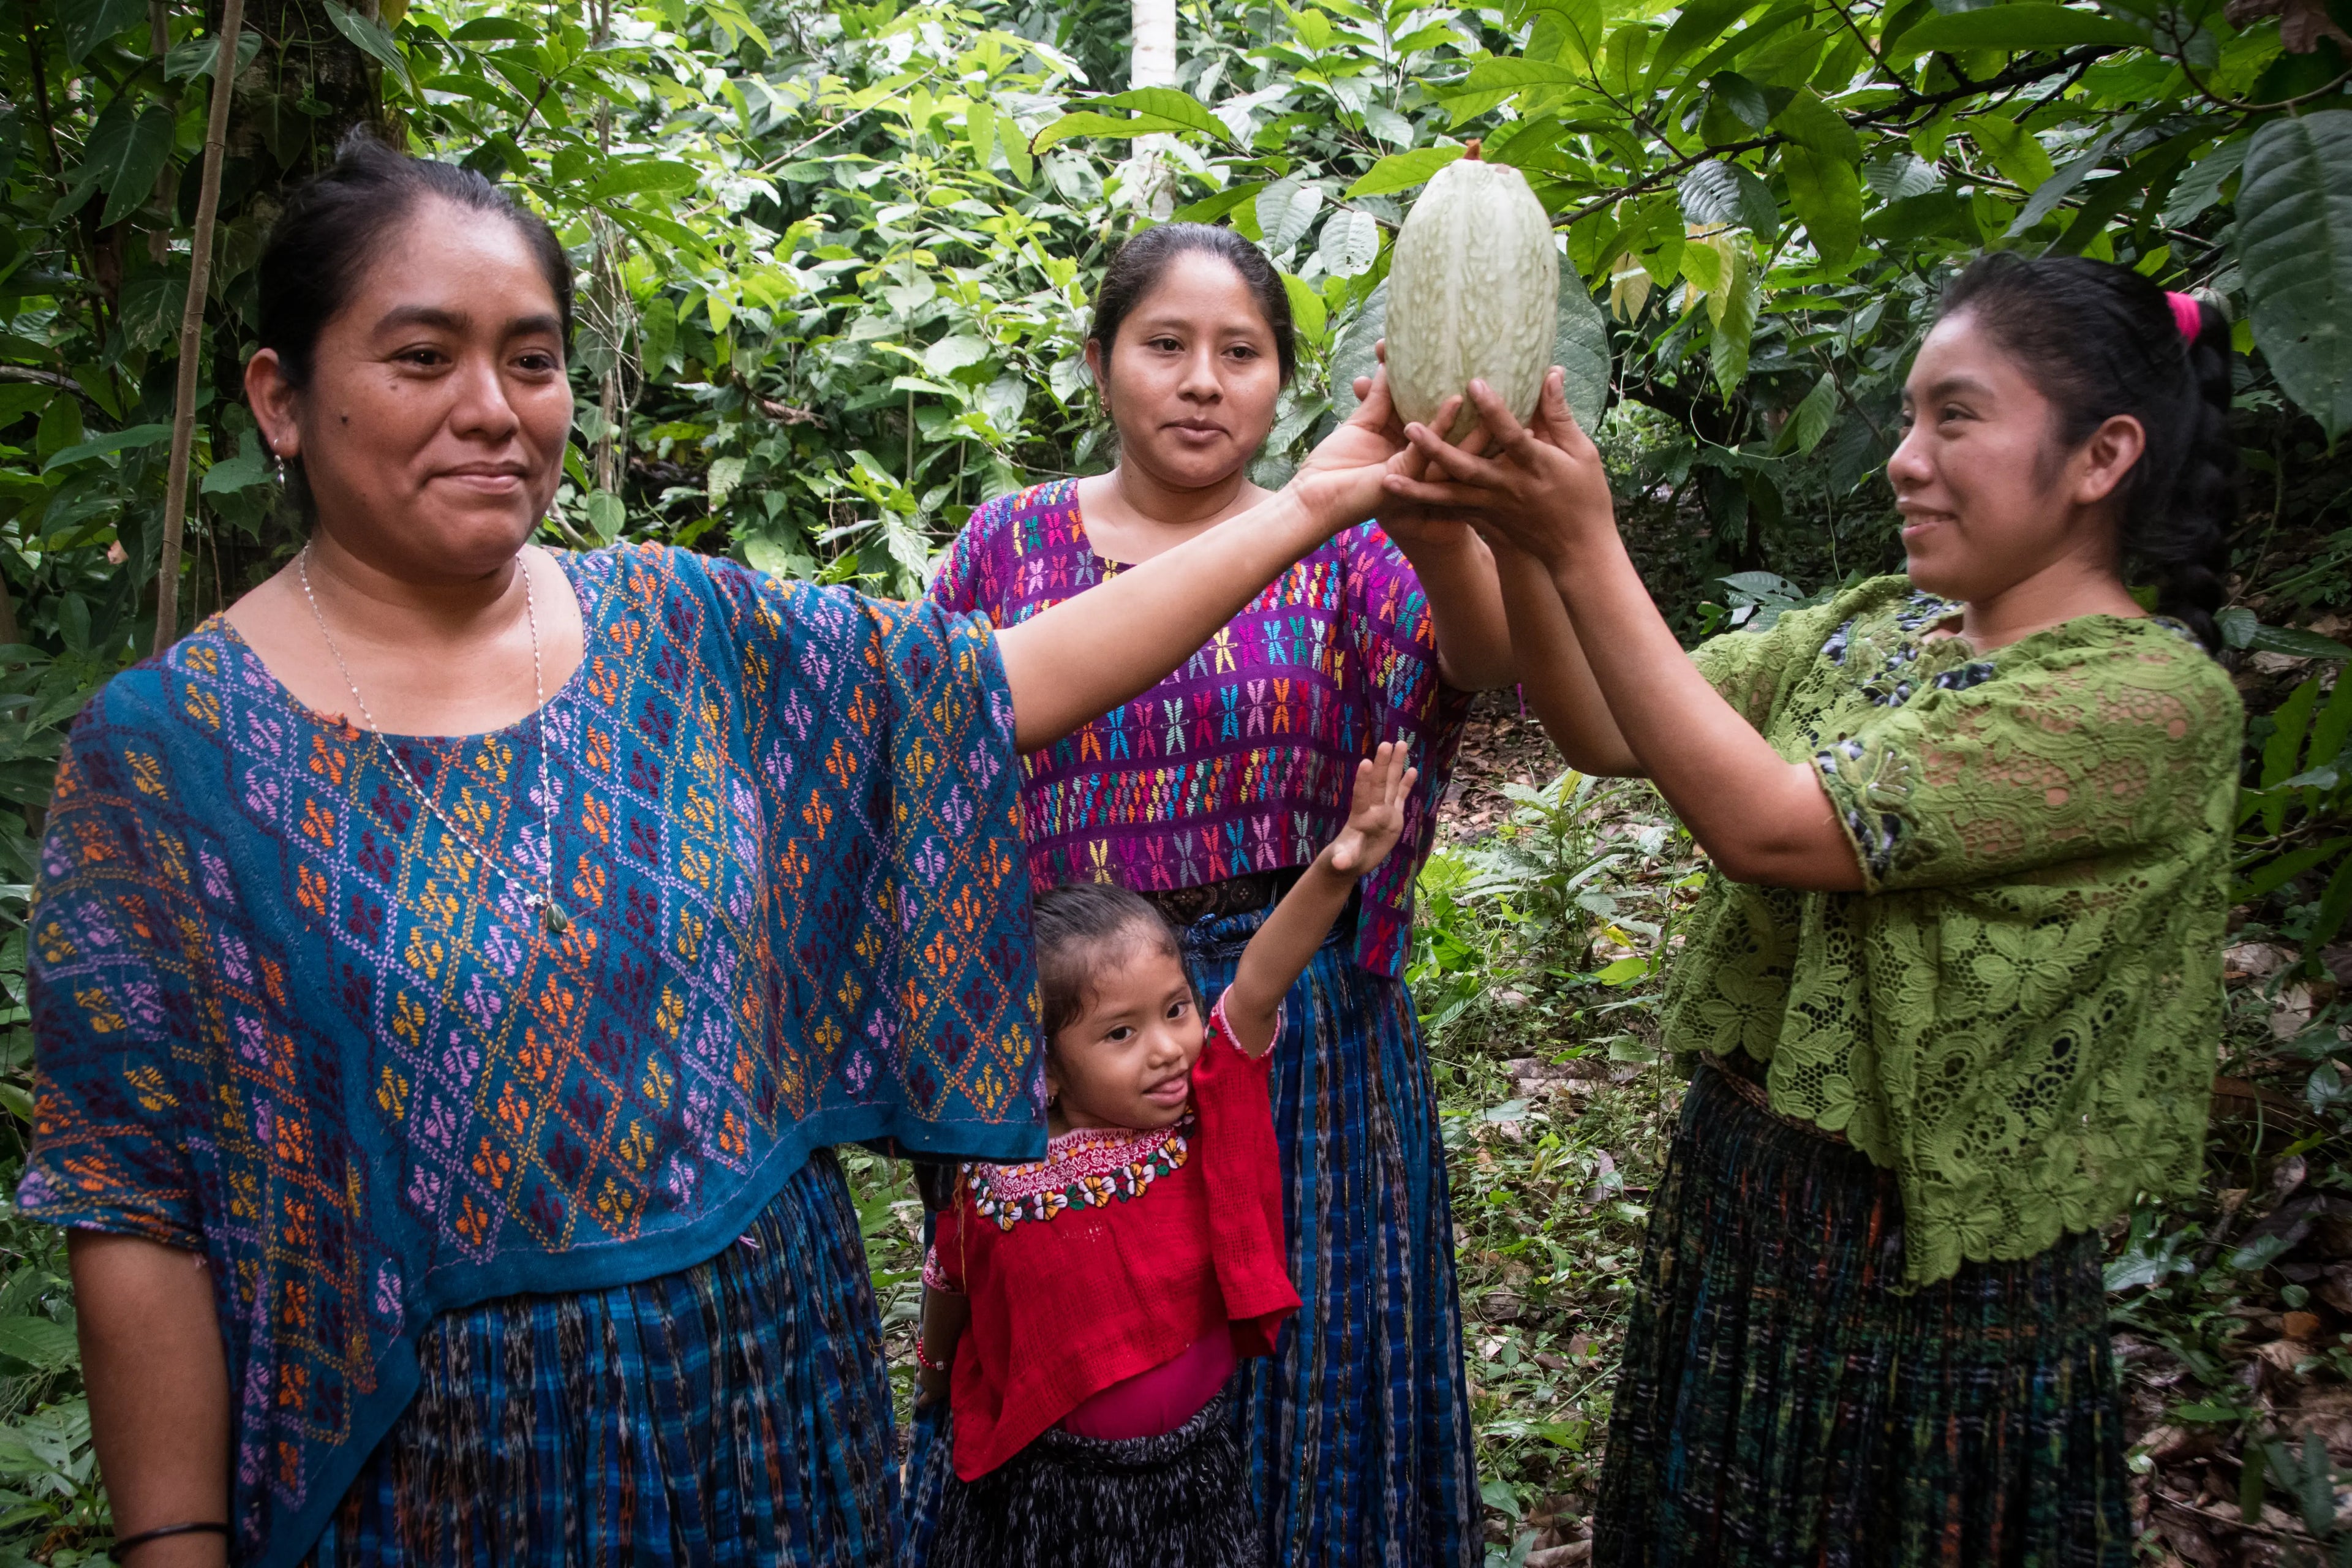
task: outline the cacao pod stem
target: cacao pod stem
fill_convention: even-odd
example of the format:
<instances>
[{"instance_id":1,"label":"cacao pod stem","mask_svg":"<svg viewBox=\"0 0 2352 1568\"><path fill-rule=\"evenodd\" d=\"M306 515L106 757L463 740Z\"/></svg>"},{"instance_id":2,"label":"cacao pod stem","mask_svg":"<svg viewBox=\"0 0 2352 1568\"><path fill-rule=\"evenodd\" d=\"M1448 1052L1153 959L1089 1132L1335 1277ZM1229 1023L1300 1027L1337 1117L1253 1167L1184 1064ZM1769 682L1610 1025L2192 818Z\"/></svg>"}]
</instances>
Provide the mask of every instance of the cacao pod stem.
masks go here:
<instances>
[{"instance_id":1,"label":"cacao pod stem","mask_svg":"<svg viewBox=\"0 0 2352 1568\"><path fill-rule=\"evenodd\" d=\"M1482 161L1482 140L1474 138L1467 142L1465 156L1467 161Z\"/></svg>"}]
</instances>

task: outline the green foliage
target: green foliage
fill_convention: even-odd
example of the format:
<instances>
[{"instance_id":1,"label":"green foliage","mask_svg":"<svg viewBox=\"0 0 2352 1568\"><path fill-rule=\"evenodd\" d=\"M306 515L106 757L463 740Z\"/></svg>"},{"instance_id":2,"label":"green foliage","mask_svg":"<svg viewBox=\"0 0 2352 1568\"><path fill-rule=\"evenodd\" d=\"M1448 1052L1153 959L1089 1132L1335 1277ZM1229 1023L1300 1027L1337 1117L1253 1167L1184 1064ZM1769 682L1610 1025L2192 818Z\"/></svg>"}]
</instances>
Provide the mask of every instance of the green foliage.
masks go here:
<instances>
[{"instance_id":1,"label":"green foliage","mask_svg":"<svg viewBox=\"0 0 2352 1568\"><path fill-rule=\"evenodd\" d=\"M623 536L723 552L771 571L915 593L938 551L991 496L1039 479L1100 469L1110 458L1084 363L1085 302L1111 247L1172 187L1174 216L1226 223L1261 245L1282 272L1302 337L1299 375L1255 474L1275 482L1350 406L1382 326L1390 245L1415 191L1474 137L1525 173L1555 217L1565 251L1557 355L1573 404L1612 462L1628 534L1662 605L1684 632L1759 625L1831 585L1900 558L1878 472L1899 433L1902 378L1940 287L1986 247L2084 254L2223 304L2248 355L2235 426L2252 482L2224 629L2256 714L2239 867L2252 919L2292 944L2305 982L2352 905L2342 633L2352 606L2352 152L2340 41L2323 29L2294 50L2273 17L2234 24L2213 0L1515 0L1480 9L1412 0L1191 5L1174 87L1123 92L1125 6L1098 0L363 0L278 12L226 64L234 85L214 274L205 304L188 547L180 582L156 581L179 330L205 110L222 60L194 0L26 0L0 38L0 1136L29 1111L21 916L62 729L98 684L145 651L160 590L198 613L220 607L285 561L295 537L236 381L253 342L253 267L288 188L358 124L494 175L550 218L581 269L578 416L550 542L590 545ZM1478 1270L1563 1300L1615 1300L1639 1210L1607 1187L1615 1153L1654 1147L1663 1069L1642 1066L1687 848L1641 795L1575 781L1520 793L1496 839L1445 851L1431 865L1415 984L1458 1044L1473 1029L1557 1024L1578 1052L1647 1076L1596 1097L1581 1116L1490 1117L1513 1099L1475 1052L1451 1045L1443 1077ZM0 1219L0 1531L63 1561L103 1539L75 1368L57 1354L72 1315L54 1238ZM1593 1421L1606 1340L1512 1339L1486 1407L1496 1479L1514 1507L1537 1500L1512 1467L1570 1449ZM908 1303L901 1191L866 1215L895 1326ZM2303 1103L2341 1113L2334 1047L2298 1046Z\"/></svg>"}]
</instances>

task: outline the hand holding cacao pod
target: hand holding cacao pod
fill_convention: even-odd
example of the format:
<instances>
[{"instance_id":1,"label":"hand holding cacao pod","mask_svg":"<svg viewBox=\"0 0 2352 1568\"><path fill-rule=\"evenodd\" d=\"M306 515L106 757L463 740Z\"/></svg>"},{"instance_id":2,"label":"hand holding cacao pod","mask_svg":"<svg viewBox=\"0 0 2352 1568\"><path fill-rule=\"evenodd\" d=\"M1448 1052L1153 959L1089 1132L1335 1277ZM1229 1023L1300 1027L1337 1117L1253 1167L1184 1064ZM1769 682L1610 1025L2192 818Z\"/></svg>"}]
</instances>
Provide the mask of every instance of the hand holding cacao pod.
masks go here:
<instances>
[{"instance_id":1,"label":"hand holding cacao pod","mask_svg":"<svg viewBox=\"0 0 2352 1568\"><path fill-rule=\"evenodd\" d=\"M1506 544L1556 568L1582 546L1614 534L1613 501L1599 452L1575 420L1565 400L1562 374L1556 366L1544 377L1533 424L1524 426L1483 380L1472 382L1469 402L1495 450L1488 455L1444 441L1430 426L1416 422L1407 428L1413 449L1428 465L1426 478L1409 474L1409 460L1395 462L1382 482L1388 496L1461 516Z\"/></svg>"}]
</instances>

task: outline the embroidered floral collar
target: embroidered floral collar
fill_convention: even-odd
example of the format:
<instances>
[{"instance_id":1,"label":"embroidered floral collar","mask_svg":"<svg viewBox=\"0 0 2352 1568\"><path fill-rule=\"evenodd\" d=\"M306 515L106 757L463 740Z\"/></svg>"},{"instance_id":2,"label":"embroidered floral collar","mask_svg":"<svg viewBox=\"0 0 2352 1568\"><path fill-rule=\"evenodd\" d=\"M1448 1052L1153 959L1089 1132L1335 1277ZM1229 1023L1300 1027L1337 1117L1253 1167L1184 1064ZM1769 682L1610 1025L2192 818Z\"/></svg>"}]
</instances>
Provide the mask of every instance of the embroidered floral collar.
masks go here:
<instances>
[{"instance_id":1,"label":"embroidered floral collar","mask_svg":"<svg viewBox=\"0 0 2352 1568\"><path fill-rule=\"evenodd\" d=\"M1156 1179L1181 1168L1188 1159L1195 1117L1190 1113L1168 1128L1153 1130L1099 1128L1076 1129L1050 1139L1045 1160L1002 1165L973 1163L966 1167L976 1211L1007 1232L1022 1220L1048 1220L1069 1208L1103 1207L1141 1196Z\"/></svg>"}]
</instances>

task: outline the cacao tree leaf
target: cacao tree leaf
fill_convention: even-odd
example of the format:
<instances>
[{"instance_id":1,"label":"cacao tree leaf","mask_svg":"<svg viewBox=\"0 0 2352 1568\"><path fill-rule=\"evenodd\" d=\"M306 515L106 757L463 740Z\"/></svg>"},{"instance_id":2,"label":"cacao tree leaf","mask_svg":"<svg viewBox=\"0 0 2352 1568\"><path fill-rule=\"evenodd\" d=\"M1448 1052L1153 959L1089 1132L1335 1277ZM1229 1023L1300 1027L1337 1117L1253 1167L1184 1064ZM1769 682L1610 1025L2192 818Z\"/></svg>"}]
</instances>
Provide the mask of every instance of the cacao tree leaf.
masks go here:
<instances>
[{"instance_id":1,"label":"cacao tree leaf","mask_svg":"<svg viewBox=\"0 0 2352 1568\"><path fill-rule=\"evenodd\" d=\"M2031 195L2054 173L2054 166L2037 138L2015 121L1996 114L1987 113L1971 118L1966 124L1969 133L1992 162L1996 171Z\"/></svg>"},{"instance_id":2,"label":"cacao tree leaf","mask_svg":"<svg viewBox=\"0 0 2352 1568\"><path fill-rule=\"evenodd\" d=\"M1822 160L1858 165L1863 158L1859 137L1844 119L1808 88L1799 89L1771 120L1769 124Z\"/></svg>"},{"instance_id":3,"label":"cacao tree leaf","mask_svg":"<svg viewBox=\"0 0 2352 1568\"><path fill-rule=\"evenodd\" d=\"M2255 133L2246 153L2237 205L2239 248L2255 342L2284 391L2319 421L2332 444L2352 423L2352 184L2342 174L2352 163L2352 110L2329 110L2271 121Z\"/></svg>"},{"instance_id":4,"label":"cacao tree leaf","mask_svg":"<svg viewBox=\"0 0 2352 1568\"><path fill-rule=\"evenodd\" d=\"M1129 138L1151 134L1174 134L1192 129L1182 122L1146 114L1125 118L1087 110L1068 112L1039 132L1028 143L1028 152L1038 155L1062 142L1079 136Z\"/></svg>"},{"instance_id":5,"label":"cacao tree leaf","mask_svg":"<svg viewBox=\"0 0 2352 1568\"><path fill-rule=\"evenodd\" d=\"M1266 186L1255 199L1255 211L1265 247L1271 255L1279 255L1292 248L1307 232L1322 203L1321 188L1305 182L1302 176L1293 174Z\"/></svg>"},{"instance_id":6,"label":"cacao tree leaf","mask_svg":"<svg viewBox=\"0 0 2352 1568\"><path fill-rule=\"evenodd\" d=\"M1344 193L1349 198L1391 193L1423 184L1440 170L1462 157L1467 149L1457 146L1421 148L1383 156Z\"/></svg>"},{"instance_id":7,"label":"cacao tree leaf","mask_svg":"<svg viewBox=\"0 0 2352 1568\"><path fill-rule=\"evenodd\" d=\"M1762 91L1754 81L1739 72L1725 71L1710 79L1708 88L1711 96L1751 132L1762 132L1768 127L1772 111Z\"/></svg>"},{"instance_id":8,"label":"cacao tree leaf","mask_svg":"<svg viewBox=\"0 0 2352 1568\"><path fill-rule=\"evenodd\" d=\"M587 199L593 203L605 203L622 196L652 192L667 192L689 189L698 183L701 175L692 164L664 160L646 160L615 163L600 174L589 190Z\"/></svg>"},{"instance_id":9,"label":"cacao tree leaf","mask_svg":"<svg viewBox=\"0 0 2352 1568\"><path fill-rule=\"evenodd\" d=\"M989 350L986 341L975 336L957 334L943 338L924 350L922 356L925 368L936 376L944 376L956 370L980 362L987 357Z\"/></svg>"},{"instance_id":10,"label":"cacao tree leaf","mask_svg":"<svg viewBox=\"0 0 2352 1568\"><path fill-rule=\"evenodd\" d=\"M2055 50L2081 45L2145 46L2148 36L2137 26L2089 10L2026 0L2022 3L1993 5L1932 16L1906 30L1889 51L1890 58L1908 58L1926 52L1960 52L1995 49L2011 52Z\"/></svg>"},{"instance_id":11,"label":"cacao tree leaf","mask_svg":"<svg viewBox=\"0 0 2352 1568\"><path fill-rule=\"evenodd\" d=\"M1378 283L1352 320L1339 333L1328 363L1332 400L1344 417L1360 406L1352 387L1356 378L1372 376L1378 365L1376 346L1384 333L1388 283L1384 278Z\"/></svg>"},{"instance_id":12,"label":"cacao tree leaf","mask_svg":"<svg viewBox=\"0 0 2352 1568\"><path fill-rule=\"evenodd\" d=\"M390 35L378 23L331 0L325 0L325 9L334 27L360 49L376 60L413 91L414 86L405 58Z\"/></svg>"},{"instance_id":13,"label":"cacao tree leaf","mask_svg":"<svg viewBox=\"0 0 2352 1568\"><path fill-rule=\"evenodd\" d=\"M1708 226L1744 223L1744 194L1732 163L1712 161L1696 164L1678 182L1677 195L1685 222Z\"/></svg>"},{"instance_id":14,"label":"cacao tree leaf","mask_svg":"<svg viewBox=\"0 0 2352 1568\"><path fill-rule=\"evenodd\" d=\"M2218 201L2221 185L2242 169L2251 140L2242 137L2220 143L2194 160L2170 190L2161 217L2166 227L2183 227Z\"/></svg>"},{"instance_id":15,"label":"cacao tree leaf","mask_svg":"<svg viewBox=\"0 0 2352 1568\"><path fill-rule=\"evenodd\" d=\"M1298 335L1311 344L1320 342L1328 320L1328 310L1321 297L1309 283L1286 271L1281 277L1290 303L1294 325Z\"/></svg>"},{"instance_id":16,"label":"cacao tree leaf","mask_svg":"<svg viewBox=\"0 0 2352 1568\"><path fill-rule=\"evenodd\" d=\"M2098 166L2126 129L2137 122L2136 118L2107 132L2085 152L2074 159L2035 187L2024 207L2006 232L2009 238L2026 233L2058 206L2074 189Z\"/></svg>"},{"instance_id":17,"label":"cacao tree leaf","mask_svg":"<svg viewBox=\"0 0 2352 1568\"><path fill-rule=\"evenodd\" d=\"M1464 84L1464 91L1477 93L1496 90L1512 90L1529 86L1578 86L1591 79L1589 70L1550 62L1504 58L1482 60L1474 66Z\"/></svg>"},{"instance_id":18,"label":"cacao tree leaf","mask_svg":"<svg viewBox=\"0 0 2352 1568\"><path fill-rule=\"evenodd\" d=\"M1266 183L1263 180L1241 183L1180 208L1171 214L1171 221L1182 222L1212 223L1252 202Z\"/></svg>"},{"instance_id":19,"label":"cacao tree leaf","mask_svg":"<svg viewBox=\"0 0 2352 1568\"><path fill-rule=\"evenodd\" d=\"M1339 278L1354 277L1369 270L1378 258L1380 245L1380 225L1370 213L1358 209L1345 208L1335 211L1324 225L1318 251L1328 273Z\"/></svg>"},{"instance_id":20,"label":"cacao tree leaf","mask_svg":"<svg viewBox=\"0 0 2352 1568\"><path fill-rule=\"evenodd\" d=\"M1667 72L1693 51L1712 43L1748 11L1755 0L1698 0L1683 7L1650 58L1647 89L1654 92L1664 85Z\"/></svg>"},{"instance_id":21,"label":"cacao tree leaf","mask_svg":"<svg viewBox=\"0 0 2352 1568\"><path fill-rule=\"evenodd\" d=\"M1613 367L1607 321L1574 267L1562 258L1553 363L1563 370L1565 399L1580 425L1589 431L1596 428L1605 409Z\"/></svg>"},{"instance_id":22,"label":"cacao tree leaf","mask_svg":"<svg viewBox=\"0 0 2352 1568\"><path fill-rule=\"evenodd\" d=\"M1172 88L1149 87L1082 101L1078 106L1082 110L1125 110L1228 142L1234 139L1230 130L1192 95Z\"/></svg>"},{"instance_id":23,"label":"cacao tree leaf","mask_svg":"<svg viewBox=\"0 0 2352 1568\"><path fill-rule=\"evenodd\" d=\"M1782 167L1793 205L1823 264L1836 267L1853 255L1861 237L1861 184L1853 164L1840 159L1826 157L1801 144L1781 149Z\"/></svg>"},{"instance_id":24,"label":"cacao tree leaf","mask_svg":"<svg viewBox=\"0 0 2352 1568\"><path fill-rule=\"evenodd\" d=\"M998 123L1000 143L1015 179L1024 187L1032 184L1034 176L1034 161L1027 140L1021 132L1017 123L1009 114L1000 118Z\"/></svg>"},{"instance_id":25,"label":"cacao tree leaf","mask_svg":"<svg viewBox=\"0 0 2352 1568\"><path fill-rule=\"evenodd\" d=\"M1723 293L1725 307L1719 319L1715 322L1710 351L1710 367L1726 398L1734 396L1746 379L1755 323L1760 303L1759 283L1744 248L1735 253L1731 277L1726 279Z\"/></svg>"},{"instance_id":26,"label":"cacao tree leaf","mask_svg":"<svg viewBox=\"0 0 2352 1568\"><path fill-rule=\"evenodd\" d=\"M68 63L79 66L95 47L147 18L145 0L71 0L60 7L63 14L63 38Z\"/></svg>"},{"instance_id":27,"label":"cacao tree leaf","mask_svg":"<svg viewBox=\"0 0 2352 1568\"><path fill-rule=\"evenodd\" d=\"M1811 453L1827 432L1837 411L1838 400L1835 378L1825 373L1790 415L1775 445L1779 452Z\"/></svg>"}]
</instances>

